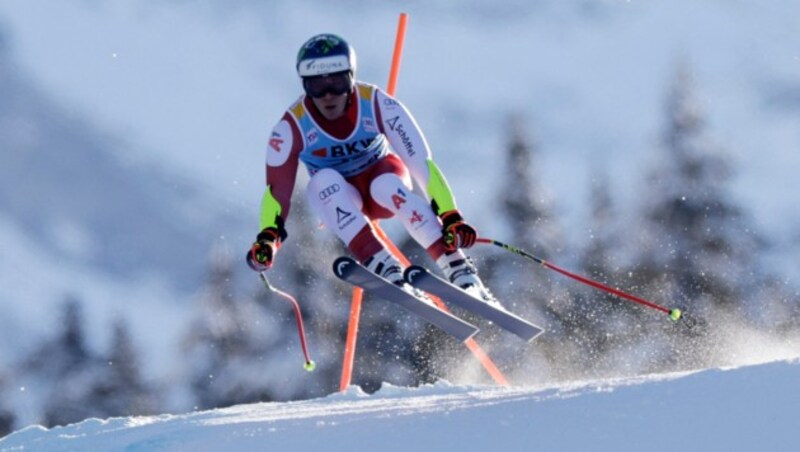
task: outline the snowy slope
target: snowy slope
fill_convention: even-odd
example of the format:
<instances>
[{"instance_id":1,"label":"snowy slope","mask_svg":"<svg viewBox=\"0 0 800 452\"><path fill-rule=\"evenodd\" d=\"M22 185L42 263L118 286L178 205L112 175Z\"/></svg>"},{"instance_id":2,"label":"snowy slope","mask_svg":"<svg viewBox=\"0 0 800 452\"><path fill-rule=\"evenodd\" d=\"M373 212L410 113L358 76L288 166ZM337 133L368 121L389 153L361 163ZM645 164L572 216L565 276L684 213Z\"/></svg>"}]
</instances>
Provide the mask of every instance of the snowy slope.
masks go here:
<instances>
[{"instance_id":1,"label":"snowy slope","mask_svg":"<svg viewBox=\"0 0 800 452\"><path fill-rule=\"evenodd\" d=\"M369 397L353 388L345 393L302 402L254 404L192 414L103 420L91 419L74 425L48 430L34 425L0 440L0 450L118 450L141 451L148 450L237 451L274 450L423 451L622 450L675 451L796 450L800 419L796 415L800 394L796 389L800 373L798 362L786 361L727 370L711 370L690 374L655 375L628 380L596 382L551 388L525 388L455 387L443 383L414 389L387 387Z\"/></svg>"}]
</instances>

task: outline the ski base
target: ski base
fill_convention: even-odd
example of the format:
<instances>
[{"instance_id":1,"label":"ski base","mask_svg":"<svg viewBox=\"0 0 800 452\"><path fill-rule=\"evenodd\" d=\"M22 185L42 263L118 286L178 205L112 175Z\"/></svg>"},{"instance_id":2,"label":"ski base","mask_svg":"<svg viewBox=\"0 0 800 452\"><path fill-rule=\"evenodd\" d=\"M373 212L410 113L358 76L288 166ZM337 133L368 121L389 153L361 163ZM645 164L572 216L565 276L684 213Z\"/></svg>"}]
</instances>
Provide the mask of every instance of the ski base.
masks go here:
<instances>
[{"instance_id":1,"label":"ski base","mask_svg":"<svg viewBox=\"0 0 800 452\"><path fill-rule=\"evenodd\" d=\"M477 327L449 313L444 311L425 301L407 292L400 287L374 274L352 258L343 256L336 259L333 264L333 270L337 277L349 283L360 287L367 292L396 304L436 326L462 342L469 339L479 331Z\"/></svg>"},{"instance_id":2,"label":"ski base","mask_svg":"<svg viewBox=\"0 0 800 452\"><path fill-rule=\"evenodd\" d=\"M441 278L422 267L413 264L405 270L404 277L407 282L414 287L436 296L447 302L449 302L488 320L500 327L527 341L531 341L545 331L536 325L531 323L512 313L487 303L479 298L473 296L462 289Z\"/></svg>"}]
</instances>

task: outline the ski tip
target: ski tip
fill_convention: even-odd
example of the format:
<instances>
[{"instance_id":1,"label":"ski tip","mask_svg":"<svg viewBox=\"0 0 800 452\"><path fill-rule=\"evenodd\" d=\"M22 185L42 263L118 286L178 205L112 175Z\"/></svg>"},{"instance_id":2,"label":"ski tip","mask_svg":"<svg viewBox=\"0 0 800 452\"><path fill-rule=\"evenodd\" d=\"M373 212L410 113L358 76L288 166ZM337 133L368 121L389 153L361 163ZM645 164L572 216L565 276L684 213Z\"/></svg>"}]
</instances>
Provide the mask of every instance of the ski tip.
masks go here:
<instances>
[{"instance_id":1,"label":"ski tip","mask_svg":"<svg viewBox=\"0 0 800 452\"><path fill-rule=\"evenodd\" d=\"M465 343L471 340L474 340L476 336L480 331L480 330L477 326L470 324L471 327L472 325L473 330L462 336L464 337L458 339L462 342Z\"/></svg>"},{"instance_id":2,"label":"ski tip","mask_svg":"<svg viewBox=\"0 0 800 452\"><path fill-rule=\"evenodd\" d=\"M341 256L334 260L332 267L334 272L337 276L342 277L348 267L354 263L354 261L352 258L345 256Z\"/></svg>"},{"instance_id":3,"label":"ski tip","mask_svg":"<svg viewBox=\"0 0 800 452\"><path fill-rule=\"evenodd\" d=\"M429 272L425 268L415 265L411 265L404 270L403 276L405 281L413 285L414 282L419 276Z\"/></svg>"},{"instance_id":4,"label":"ski tip","mask_svg":"<svg viewBox=\"0 0 800 452\"><path fill-rule=\"evenodd\" d=\"M529 343L533 341L543 334L545 331L542 329L538 329L535 333L529 336L530 337L526 339L526 342Z\"/></svg>"}]
</instances>

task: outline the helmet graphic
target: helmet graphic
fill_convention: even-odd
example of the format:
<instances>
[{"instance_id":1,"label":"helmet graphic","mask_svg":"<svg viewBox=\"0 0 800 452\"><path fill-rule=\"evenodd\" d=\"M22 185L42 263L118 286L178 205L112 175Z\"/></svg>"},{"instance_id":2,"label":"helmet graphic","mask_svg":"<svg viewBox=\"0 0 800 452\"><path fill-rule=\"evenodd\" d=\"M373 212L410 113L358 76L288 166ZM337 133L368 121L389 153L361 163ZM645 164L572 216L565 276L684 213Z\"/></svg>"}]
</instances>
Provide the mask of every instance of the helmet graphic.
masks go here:
<instances>
[{"instance_id":1,"label":"helmet graphic","mask_svg":"<svg viewBox=\"0 0 800 452\"><path fill-rule=\"evenodd\" d=\"M319 34L308 40L300 49L297 56L296 69L300 77L310 77L346 71L355 72L356 68L356 54L352 47L342 38L333 34Z\"/></svg>"}]
</instances>

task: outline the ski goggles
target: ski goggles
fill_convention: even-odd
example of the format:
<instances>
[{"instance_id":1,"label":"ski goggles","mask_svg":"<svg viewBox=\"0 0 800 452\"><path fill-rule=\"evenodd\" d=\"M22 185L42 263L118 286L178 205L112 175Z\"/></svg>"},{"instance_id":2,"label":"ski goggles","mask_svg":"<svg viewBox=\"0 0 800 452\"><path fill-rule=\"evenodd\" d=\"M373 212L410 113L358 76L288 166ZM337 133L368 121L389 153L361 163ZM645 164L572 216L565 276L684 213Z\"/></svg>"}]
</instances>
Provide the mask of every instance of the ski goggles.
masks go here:
<instances>
[{"instance_id":1,"label":"ski goggles","mask_svg":"<svg viewBox=\"0 0 800 452\"><path fill-rule=\"evenodd\" d=\"M309 97L320 98L329 93L333 95L342 95L352 90L353 86L353 80L350 71L344 71L335 73L317 76L303 78L303 86L306 93Z\"/></svg>"}]
</instances>

